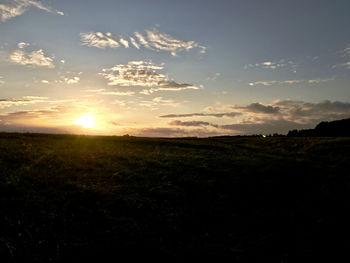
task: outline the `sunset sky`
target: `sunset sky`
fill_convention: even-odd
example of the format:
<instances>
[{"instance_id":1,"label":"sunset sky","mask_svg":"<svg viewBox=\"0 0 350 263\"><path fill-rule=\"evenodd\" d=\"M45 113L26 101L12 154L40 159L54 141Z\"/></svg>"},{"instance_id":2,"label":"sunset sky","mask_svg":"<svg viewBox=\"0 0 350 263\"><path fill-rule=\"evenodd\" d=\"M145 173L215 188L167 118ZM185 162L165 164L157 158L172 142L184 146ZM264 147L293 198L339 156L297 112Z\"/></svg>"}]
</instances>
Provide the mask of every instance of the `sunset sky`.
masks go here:
<instances>
[{"instance_id":1,"label":"sunset sky","mask_svg":"<svg viewBox=\"0 0 350 263\"><path fill-rule=\"evenodd\" d=\"M153 136L212 136L221 135L285 133L292 129L313 128L318 122L350 118L350 0L217 0L137 0L0 0L0 131L19 131L86 134Z\"/></svg>"}]
</instances>

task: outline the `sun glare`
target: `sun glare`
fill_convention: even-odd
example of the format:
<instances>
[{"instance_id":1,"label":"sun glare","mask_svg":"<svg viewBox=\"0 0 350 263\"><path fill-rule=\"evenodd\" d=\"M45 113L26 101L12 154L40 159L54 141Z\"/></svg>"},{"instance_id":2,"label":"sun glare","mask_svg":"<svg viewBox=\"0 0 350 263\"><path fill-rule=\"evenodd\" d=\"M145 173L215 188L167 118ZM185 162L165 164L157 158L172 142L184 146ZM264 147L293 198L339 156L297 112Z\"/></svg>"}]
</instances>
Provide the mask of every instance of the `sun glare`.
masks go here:
<instances>
[{"instance_id":1,"label":"sun glare","mask_svg":"<svg viewBox=\"0 0 350 263\"><path fill-rule=\"evenodd\" d=\"M93 128L95 125L95 121L93 116L89 115L84 115L86 116L82 116L76 119L75 124L81 126L85 128Z\"/></svg>"}]
</instances>

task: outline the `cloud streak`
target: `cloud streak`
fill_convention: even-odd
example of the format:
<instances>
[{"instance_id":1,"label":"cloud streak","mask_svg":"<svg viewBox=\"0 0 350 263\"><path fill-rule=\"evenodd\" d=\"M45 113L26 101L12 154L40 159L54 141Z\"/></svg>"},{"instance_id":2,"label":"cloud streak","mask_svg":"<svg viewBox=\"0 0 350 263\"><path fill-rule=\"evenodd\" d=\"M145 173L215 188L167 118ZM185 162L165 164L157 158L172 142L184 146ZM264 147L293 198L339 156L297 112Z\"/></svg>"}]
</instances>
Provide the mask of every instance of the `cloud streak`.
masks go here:
<instances>
[{"instance_id":1,"label":"cloud streak","mask_svg":"<svg viewBox=\"0 0 350 263\"><path fill-rule=\"evenodd\" d=\"M165 99L162 97L157 97L149 101L145 101L145 100L138 103L139 106L147 107L151 109L151 110L155 110L158 109L159 106L166 106L177 107L179 104L175 102L174 101L169 99Z\"/></svg>"},{"instance_id":2,"label":"cloud streak","mask_svg":"<svg viewBox=\"0 0 350 263\"><path fill-rule=\"evenodd\" d=\"M153 30L146 30L146 37L148 42L147 45L157 50L167 51L171 52L171 56L176 56L177 52L184 51L188 51L194 48L198 48L200 49L200 53L204 53L206 52L206 48L205 47L198 44L197 42L193 41L188 41L176 39L172 37L169 35L161 33L156 29L151 29Z\"/></svg>"},{"instance_id":3,"label":"cloud streak","mask_svg":"<svg viewBox=\"0 0 350 263\"><path fill-rule=\"evenodd\" d=\"M163 74L158 72L158 71L163 69L163 66L154 65L152 62L140 61L132 61L125 64L118 64L111 68L103 69L101 75L108 81L108 85L112 86L131 87L147 87L142 92L142 94L149 94L161 90L166 90L177 91L187 89L199 89L198 87L191 84L183 83L178 83L174 81L169 80L167 76Z\"/></svg>"},{"instance_id":4,"label":"cloud streak","mask_svg":"<svg viewBox=\"0 0 350 263\"><path fill-rule=\"evenodd\" d=\"M302 84L300 83L307 84L317 84L327 82L334 80L333 78L330 78L326 79L314 79L290 80L284 80L280 81L276 80L260 81L252 82L249 83L249 86L263 86L282 85L289 85Z\"/></svg>"},{"instance_id":5,"label":"cloud streak","mask_svg":"<svg viewBox=\"0 0 350 263\"><path fill-rule=\"evenodd\" d=\"M238 112L226 112L222 113L198 113L180 114L173 114L163 115L159 117L162 118L176 118L183 117L181 118L194 117L215 117L219 118L226 117L233 118L242 115L242 113Z\"/></svg>"},{"instance_id":6,"label":"cloud streak","mask_svg":"<svg viewBox=\"0 0 350 263\"><path fill-rule=\"evenodd\" d=\"M55 13L59 15L63 15L65 14L61 11L53 10L52 8L45 5L40 2L42 1L30 0L3 0L0 4L0 21L3 22L7 20L23 14L25 12L30 8L32 7L40 9L46 11L46 12Z\"/></svg>"},{"instance_id":7,"label":"cloud streak","mask_svg":"<svg viewBox=\"0 0 350 263\"><path fill-rule=\"evenodd\" d=\"M146 30L144 35L138 32L134 32L134 36L128 36L129 41L121 37L119 38L115 36L110 33L94 32L84 33L80 33L82 44L90 47L103 48L109 47L110 48L117 48L121 46L128 48L131 46L130 43L137 49L143 47L150 50L159 51L165 51L170 52L172 56L176 56L178 52L185 51L189 51L192 49L199 49L199 53L205 53L207 48L203 46L192 40L188 41L177 39L167 34L161 33L156 29Z\"/></svg>"},{"instance_id":8,"label":"cloud streak","mask_svg":"<svg viewBox=\"0 0 350 263\"><path fill-rule=\"evenodd\" d=\"M100 32L91 32L87 33L81 33L80 35L82 43L82 45L86 45L86 46L99 48L103 49L107 47L112 48L116 48L120 46L120 44L115 40L111 34L112 33L108 33L104 34Z\"/></svg>"},{"instance_id":9,"label":"cloud streak","mask_svg":"<svg viewBox=\"0 0 350 263\"><path fill-rule=\"evenodd\" d=\"M219 127L218 125L207 122L201 121L186 121L184 122L179 120L175 120L170 122L169 121L169 125L174 126L191 127L197 127L210 126L218 128Z\"/></svg>"},{"instance_id":10,"label":"cloud streak","mask_svg":"<svg viewBox=\"0 0 350 263\"><path fill-rule=\"evenodd\" d=\"M46 97L39 97L27 96L20 99L8 98L4 99L0 99L0 109L2 109L14 106L20 106L38 103L45 102L46 102L48 98Z\"/></svg>"},{"instance_id":11,"label":"cloud streak","mask_svg":"<svg viewBox=\"0 0 350 263\"><path fill-rule=\"evenodd\" d=\"M278 61L265 61L260 63L250 64L245 65L245 69L251 68L264 69L268 69L273 70L282 69L284 68L291 71L295 73L296 71L297 65L292 61L287 61L283 59L282 59Z\"/></svg>"}]
</instances>

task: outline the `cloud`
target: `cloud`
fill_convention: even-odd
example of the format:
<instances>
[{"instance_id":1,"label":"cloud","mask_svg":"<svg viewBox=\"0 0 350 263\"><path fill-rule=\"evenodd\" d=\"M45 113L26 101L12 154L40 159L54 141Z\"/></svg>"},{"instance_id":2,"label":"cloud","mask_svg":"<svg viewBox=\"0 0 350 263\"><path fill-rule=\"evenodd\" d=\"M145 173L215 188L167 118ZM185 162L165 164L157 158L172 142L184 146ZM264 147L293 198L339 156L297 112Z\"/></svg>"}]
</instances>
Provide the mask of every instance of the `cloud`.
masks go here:
<instances>
[{"instance_id":1,"label":"cloud","mask_svg":"<svg viewBox=\"0 0 350 263\"><path fill-rule=\"evenodd\" d=\"M233 109L240 112L244 118L249 118L256 122L257 121L263 122L266 120L275 120L282 119L301 124L313 123L314 121L327 120L350 117L350 103L336 101L332 102L327 100L316 103L290 100L277 100L267 104L257 103L253 103L246 106L229 106Z\"/></svg>"},{"instance_id":2,"label":"cloud","mask_svg":"<svg viewBox=\"0 0 350 263\"><path fill-rule=\"evenodd\" d=\"M177 91L187 89L199 89L198 87L191 84L182 83L178 83L174 81L169 80L167 76L156 71L162 70L163 66L154 65L152 62L140 61L132 61L125 64L120 64L115 66L111 68L103 69L101 75L108 80L108 85L116 86L129 87L136 86L143 87L147 87L148 89L143 90L141 94L149 94L161 90L168 90Z\"/></svg>"},{"instance_id":3,"label":"cloud","mask_svg":"<svg viewBox=\"0 0 350 263\"><path fill-rule=\"evenodd\" d=\"M237 116L234 123L224 124L218 124L200 120L192 121L187 121L175 120L170 122L169 125L187 127L209 127L217 129L217 132L223 134L266 134L279 133L284 134L293 129L303 129L312 128L322 121L329 121L346 118L350 118L350 102L330 101L327 100L316 103L290 100L277 100L268 104L258 103L254 103L244 106L226 106L232 108L236 111L234 116ZM162 118L176 118L199 117L209 117L207 116L223 117L223 113L213 113L213 108L210 113L171 114L160 116Z\"/></svg>"},{"instance_id":4,"label":"cloud","mask_svg":"<svg viewBox=\"0 0 350 263\"><path fill-rule=\"evenodd\" d=\"M243 107L241 107L233 106L232 108L236 110L239 109L246 110L244 111L255 113L274 114L278 114L280 109L279 107L275 107L270 105L264 105L260 103L253 103L247 106Z\"/></svg>"},{"instance_id":5,"label":"cloud","mask_svg":"<svg viewBox=\"0 0 350 263\"><path fill-rule=\"evenodd\" d=\"M8 98L0 99L0 109L2 109L14 106L20 106L38 103L45 102L46 102L48 98L46 97L30 96L26 96L20 99Z\"/></svg>"},{"instance_id":6,"label":"cloud","mask_svg":"<svg viewBox=\"0 0 350 263\"><path fill-rule=\"evenodd\" d=\"M10 131L26 131L39 132L43 131L48 132L55 132L60 130L57 125L51 126L51 127L40 125L43 123L42 119L45 119L45 123L47 123L47 120L50 119L54 122L65 113L68 112L66 108L62 106L54 106L47 109L43 109L25 110L12 112L8 113L0 114L0 129ZM34 121L37 125L32 125Z\"/></svg>"},{"instance_id":7,"label":"cloud","mask_svg":"<svg viewBox=\"0 0 350 263\"><path fill-rule=\"evenodd\" d=\"M29 53L23 50L15 50L10 54L9 59L10 62L22 65L27 65L43 67L54 68L53 59L49 57L46 57L42 49L35 51L33 51Z\"/></svg>"},{"instance_id":8,"label":"cloud","mask_svg":"<svg viewBox=\"0 0 350 263\"><path fill-rule=\"evenodd\" d=\"M4 84L6 82L4 81L2 76L0 76L0 86Z\"/></svg>"},{"instance_id":9,"label":"cloud","mask_svg":"<svg viewBox=\"0 0 350 263\"><path fill-rule=\"evenodd\" d=\"M348 45L343 51L344 56L346 56L350 57L350 45Z\"/></svg>"},{"instance_id":10,"label":"cloud","mask_svg":"<svg viewBox=\"0 0 350 263\"><path fill-rule=\"evenodd\" d=\"M122 38L121 37L119 41L125 48L129 48L129 42L126 40Z\"/></svg>"},{"instance_id":11,"label":"cloud","mask_svg":"<svg viewBox=\"0 0 350 263\"><path fill-rule=\"evenodd\" d=\"M135 92L128 91L128 92L111 91L103 91L98 93L101 93L99 94L108 95L123 96L131 96L135 94Z\"/></svg>"},{"instance_id":12,"label":"cloud","mask_svg":"<svg viewBox=\"0 0 350 263\"><path fill-rule=\"evenodd\" d=\"M158 106L165 106L178 107L176 106L180 105L172 100L163 99L163 97L157 97L149 101L145 101L145 100L138 103L139 106L149 107L151 110L155 110L158 109Z\"/></svg>"},{"instance_id":13,"label":"cloud","mask_svg":"<svg viewBox=\"0 0 350 263\"><path fill-rule=\"evenodd\" d=\"M21 42L17 44L18 48L23 49L25 47L31 45L29 43Z\"/></svg>"},{"instance_id":14,"label":"cloud","mask_svg":"<svg viewBox=\"0 0 350 263\"><path fill-rule=\"evenodd\" d=\"M59 71L59 75L60 79L55 81L57 83L64 83L70 85L76 84L80 82L81 78L80 76L84 73L82 72L74 72L68 71L64 73L60 72Z\"/></svg>"},{"instance_id":15,"label":"cloud","mask_svg":"<svg viewBox=\"0 0 350 263\"><path fill-rule=\"evenodd\" d=\"M220 78L221 74L222 73L215 73L212 77L208 77L207 80L211 80L214 81L218 79L219 76Z\"/></svg>"},{"instance_id":16,"label":"cloud","mask_svg":"<svg viewBox=\"0 0 350 263\"><path fill-rule=\"evenodd\" d=\"M45 80L41 80L41 83L45 84L49 84L49 81Z\"/></svg>"},{"instance_id":17,"label":"cloud","mask_svg":"<svg viewBox=\"0 0 350 263\"><path fill-rule=\"evenodd\" d=\"M64 78L64 81L67 82L65 83L69 85L72 84L76 84L80 81L80 77L74 76L76 77L68 78Z\"/></svg>"},{"instance_id":18,"label":"cloud","mask_svg":"<svg viewBox=\"0 0 350 263\"><path fill-rule=\"evenodd\" d=\"M262 81L250 82L249 85L252 86L261 85L265 86L269 86L277 84L297 84L303 82L303 80L289 80L279 81L275 80L271 80L269 81Z\"/></svg>"},{"instance_id":19,"label":"cloud","mask_svg":"<svg viewBox=\"0 0 350 263\"><path fill-rule=\"evenodd\" d=\"M290 85L303 83L308 84L317 84L334 80L333 78L330 78L326 79L317 79L291 80L287 80L279 81L275 80L263 81L250 82L249 85L252 86L257 86L261 85L262 86L281 85Z\"/></svg>"},{"instance_id":20,"label":"cloud","mask_svg":"<svg viewBox=\"0 0 350 263\"><path fill-rule=\"evenodd\" d=\"M282 59L278 61L265 61L260 63L250 64L245 65L244 69L252 68L267 69L274 70L278 69L285 68L291 71L296 72L297 64L292 61L287 61L283 59Z\"/></svg>"},{"instance_id":21,"label":"cloud","mask_svg":"<svg viewBox=\"0 0 350 263\"><path fill-rule=\"evenodd\" d=\"M152 49L149 44L147 40L146 40L144 36L137 32L134 33L136 38L137 38L141 45L142 45L149 49Z\"/></svg>"},{"instance_id":22,"label":"cloud","mask_svg":"<svg viewBox=\"0 0 350 263\"><path fill-rule=\"evenodd\" d=\"M181 118L194 117L215 117L219 118L226 117L233 118L242 115L242 113L238 112L226 112L222 113L198 113L180 114L173 114L163 115L159 117L162 118L176 118L183 117Z\"/></svg>"},{"instance_id":23,"label":"cloud","mask_svg":"<svg viewBox=\"0 0 350 263\"><path fill-rule=\"evenodd\" d=\"M174 56L176 56L176 53L184 50L188 51L194 48L199 48L202 54L206 52L206 48L204 46L200 46L197 42L193 41L188 41L176 39L172 37L169 35L161 33L156 29L151 29L153 30L146 30L146 34L148 42L148 46L149 45L157 50L169 51Z\"/></svg>"},{"instance_id":24,"label":"cloud","mask_svg":"<svg viewBox=\"0 0 350 263\"><path fill-rule=\"evenodd\" d=\"M82 91L86 92L95 93L99 93L105 91L105 89L87 89Z\"/></svg>"},{"instance_id":25,"label":"cloud","mask_svg":"<svg viewBox=\"0 0 350 263\"><path fill-rule=\"evenodd\" d=\"M134 47L138 49L140 49L139 43L138 45L136 41L133 37L130 37L130 40Z\"/></svg>"},{"instance_id":26,"label":"cloud","mask_svg":"<svg viewBox=\"0 0 350 263\"><path fill-rule=\"evenodd\" d=\"M317 84L330 81L334 80L334 78L330 78L328 79L312 79L306 80L308 83L313 84Z\"/></svg>"},{"instance_id":27,"label":"cloud","mask_svg":"<svg viewBox=\"0 0 350 263\"><path fill-rule=\"evenodd\" d=\"M303 129L310 128L310 125L297 123L295 122L282 119L276 120L266 120L262 123L238 123L234 124L222 125L219 127L222 129L231 131L235 134L245 135L260 134L274 134L272 133L285 134L290 130L297 129Z\"/></svg>"},{"instance_id":28,"label":"cloud","mask_svg":"<svg viewBox=\"0 0 350 263\"><path fill-rule=\"evenodd\" d=\"M350 57L350 45L348 45L343 51L343 57L345 57L349 59ZM343 66L344 66L348 69L350 69L350 61L348 61L344 63Z\"/></svg>"},{"instance_id":29,"label":"cloud","mask_svg":"<svg viewBox=\"0 0 350 263\"><path fill-rule=\"evenodd\" d=\"M274 102L274 105L280 108L280 112L281 112L285 119L296 122L301 123L307 123L320 120L332 120L337 119L346 118L350 117L350 103L337 101L332 102L328 100L323 101L316 103L306 102L302 101L284 100L279 100Z\"/></svg>"},{"instance_id":30,"label":"cloud","mask_svg":"<svg viewBox=\"0 0 350 263\"><path fill-rule=\"evenodd\" d=\"M0 4L0 21L4 22L5 21L14 17L21 15L29 9L29 8L34 7L43 10L47 12L54 13L61 15L65 15L62 11L52 10L52 8L44 5L40 2L42 1L32 0L3 0Z\"/></svg>"},{"instance_id":31,"label":"cloud","mask_svg":"<svg viewBox=\"0 0 350 263\"><path fill-rule=\"evenodd\" d=\"M201 54L206 52L206 47L203 46L194 41L187 41L173 38L169 35L160 32L156 29L151 30L146 30L146 34L144 35L138 32L133 33L135 37L129 36L130 42L135 48L140 49L142 46L146 48L151 50L162 51L166 51L170 52L172 56L176 56L178 52L184 51L188 51L195 48L199 49ZM120 47L120 44L126 48L130 47L129 41L121 37L117 42L117 39L110 33L103 34L102 32L91 32L87 33L80 33L82 44L92 47L103 48L108 47L112 48L116 48Z\"/></svg>"},{"instance_id":32,"label":"cloud","mask_svg":"<svg viewBox=\"0 0 350 263\"><path fill-rule=\"evenodd\" d=\"M198 120L185 121L179 120L174 120L168 123L168 125L182 127L177 129L165 127L143 129L138 132L144 136L168 136L172 137L187 136L200 136L231 135L272 134L274 133L285 134L294 129L303 129L314 128L320 121L328 121L346 118L350 118L350 103L335 101L323 101L316 103L300 101L286 100L277 100L268 104L258 103L254 103L244 106L234 106L235 110L239 111L236 115L237 117L233 123L224 124L214 123ZM160 116L166 118L204 117L216 115L203 113L195 113L191 114L175 114Z\"/></svg>"},{"instance_id":33,"label":"cloud","mask_svg":"<svg viewBox=\"0 0 350 263\"><path fill-rule=\"evenodd\" d=\"M184 122L179 120L176 120L169 122L169 125L176 126L192 127L196 127L209 126L218 127L218 125L207 122L201 121L188 121Z\"/></svg>"},{"instance_id":34,"label":"cloud","mask_svg":"<svg viewBox=\"0 0 350 263\"><path fill-rule=\"evenodd\" d=\"M129 133L136 136L157 137L183 137L194 136L203 137L220 135L221 133L211 130L207 130L202 128L198 129L191 129L175 128L163 127L159 127L157 128L151 128L131 129L130 128Z\"/></svg>"},{"instance_id":35,"label":"cloud","mask_svg":"<svg viewBox=\"0 0 350 263\"><path fill-rule=\"evenodd\" d=\"M99 32L93 33L95 32L91 32L87 33L80 33L82 44L90 47L103 48L109 47L110 48L116 48L120 46L120 45L113 37L110 33L102 34L104 33Z\"/></svg>"}]
</instances>

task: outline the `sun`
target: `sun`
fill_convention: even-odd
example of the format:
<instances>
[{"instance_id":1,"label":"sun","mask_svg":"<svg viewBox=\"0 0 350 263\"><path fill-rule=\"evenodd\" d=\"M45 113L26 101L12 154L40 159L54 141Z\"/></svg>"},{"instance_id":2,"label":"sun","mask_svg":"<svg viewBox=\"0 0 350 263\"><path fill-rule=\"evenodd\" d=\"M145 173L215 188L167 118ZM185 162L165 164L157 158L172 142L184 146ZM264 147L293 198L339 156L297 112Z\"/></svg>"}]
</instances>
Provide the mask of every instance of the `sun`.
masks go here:
<instances>
[{"instance_id":1,"label":"sun","mask_svg":"<svg viewBox=\"0 0 350 263\"><path fill-rule=\"evenodd\" d=\"M89 115L85 115L80 117L75 120L75 124L81 126L85 128L93 128L95 125L95 118L93 116Z\"/></svg>"}]
</instances>

